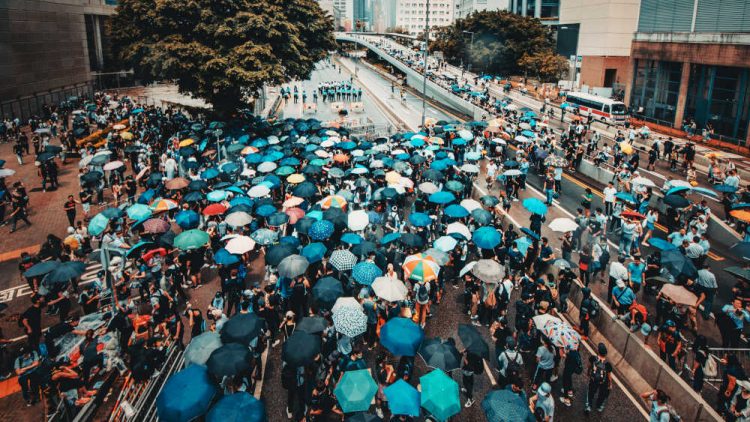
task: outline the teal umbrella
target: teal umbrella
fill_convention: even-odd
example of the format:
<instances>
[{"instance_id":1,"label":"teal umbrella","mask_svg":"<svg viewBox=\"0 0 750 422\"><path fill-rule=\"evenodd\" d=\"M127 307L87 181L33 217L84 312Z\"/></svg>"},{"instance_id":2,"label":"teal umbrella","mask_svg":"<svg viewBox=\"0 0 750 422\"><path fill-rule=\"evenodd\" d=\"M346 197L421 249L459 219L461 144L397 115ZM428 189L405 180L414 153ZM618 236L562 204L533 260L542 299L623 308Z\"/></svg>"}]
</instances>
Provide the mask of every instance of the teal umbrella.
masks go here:
<instances>
[{"instance_id":1,"label":"teal umbrella","mask_svg":"<svg viewBox=\"0 0 750 422\"><path fill-rule=\"evenodd\" d=\"M105 216L101 214L97 214L97 215L93 217L89 223L88 231L91 235L96 236L100 235L107 227L109 223L110 219Z\"/></svg>"},{"instance_id":2,"label":"teal umbrella","mask_svg":"<svg viewBox=\"0 0 750 422\"><path fill-rule=\"evenodd\" d=\"M402 379L400 379L384 389L384 393L388 401L388 405L390 410L393 415L404 415L417 417L420 413L420 393L411 385Z\"/></svg>"},{"instance_id":3,"label":"teal umbrella","mask_svg":"<svg viewBox=\"0 0 750 422\"><path fill-rule=\"evenodd\" d=\"M196 249L206 245L209 241L209 236L206 232L194 229L182 232L174 238L174 246L179 249L186 250Z\"/></svg>"},{"instance_id":4,"label":"teal umbrella","mask_svg":"<svg viewBox=\"0 0 750 422\"><path fill-rule=\"evenodd\" d=\"M420 377L421 391L421 406L437 419L441 421L445 421L452 416L458 414L461 409L458 384L448 375L440 369L436 369L426 375Z\"/></svg>"},{"instance_id":5,"label":"teal umbrella","mask_svg":"<svg viewBox=\"0 0 750 422\"><path fill-rule=\"evenodd\" d=\"M364 411L368 410L378 388L369 371L365 369L360 370L346 371L340 380L334 391L336 397L343 412L347 413Z\"/></svg>"},{"instance_id":6,"label":"teal umbrella","mask_svg":"<svg viewBox=\"0 0 750 422\"><path fill-rule=\"evenodd\" d=\"M142 204L135 203L137 204L132 205L125 210L129 218L133 220L143 220L148 218L152 215L152 211L149 206Z\"/></svg>"}]
</instances>

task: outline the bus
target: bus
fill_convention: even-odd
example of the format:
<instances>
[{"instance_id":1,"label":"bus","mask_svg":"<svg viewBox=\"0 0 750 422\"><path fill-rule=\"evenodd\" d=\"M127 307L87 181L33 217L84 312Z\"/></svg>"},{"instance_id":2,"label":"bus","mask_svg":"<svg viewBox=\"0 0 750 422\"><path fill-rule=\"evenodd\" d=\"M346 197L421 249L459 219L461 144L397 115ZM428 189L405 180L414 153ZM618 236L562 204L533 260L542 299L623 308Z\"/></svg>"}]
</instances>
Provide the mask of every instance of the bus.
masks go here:
<instances>
[{"instance_id":1,"label":"bus","mask_svg":"<svg viewBox=\"0 0 750 422\"><path fill-rule=\"evenodd\" d=\"M628 116L627 108L623 102L595 95L578 92L569 92L566 97L566 102L572 106L578 108L581 115L586 116L593 114L593 119L609 124L617 125L624 124Z\"/></svg>"}]
</instances>

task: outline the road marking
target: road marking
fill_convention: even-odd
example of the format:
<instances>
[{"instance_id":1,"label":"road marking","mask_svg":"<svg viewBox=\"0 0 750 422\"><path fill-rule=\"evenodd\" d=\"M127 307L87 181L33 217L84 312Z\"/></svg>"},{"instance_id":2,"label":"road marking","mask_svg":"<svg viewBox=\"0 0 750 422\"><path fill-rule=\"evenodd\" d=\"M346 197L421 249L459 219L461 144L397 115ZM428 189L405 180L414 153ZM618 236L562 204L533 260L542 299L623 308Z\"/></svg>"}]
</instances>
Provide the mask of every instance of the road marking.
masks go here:
<instances>
[{"instance_id":1,"label":"road marking","mask_svg":"<svg viewBox=\"0 0 750 422\"><path fill-rule=\"evenodd\" d=\"M33 255L39 252L41 245L31 245L33 246L28 246L11 251L0 254L0 262L4 262L20 258L21 254L25 252Z\"/></svg>"}]
</instances>

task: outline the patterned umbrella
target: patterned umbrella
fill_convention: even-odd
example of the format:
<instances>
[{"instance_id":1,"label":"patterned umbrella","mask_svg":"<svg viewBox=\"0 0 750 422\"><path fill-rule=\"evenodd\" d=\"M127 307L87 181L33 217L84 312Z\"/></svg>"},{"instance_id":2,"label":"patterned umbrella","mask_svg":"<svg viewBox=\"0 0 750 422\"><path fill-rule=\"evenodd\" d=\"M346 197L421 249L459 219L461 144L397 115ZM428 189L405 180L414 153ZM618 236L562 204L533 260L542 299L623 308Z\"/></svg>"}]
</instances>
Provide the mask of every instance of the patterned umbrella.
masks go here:
<instances>
[{"instance_id":1,"label":"patterned umbrella","mask_svg":"<svg viewBox=\"0 0 750 422\"><path fill-rule=\"evenodd\" d=\"M396 317L389 320L382 326L380 334L380 339L383 346L396 356L414 356L419 348L424 336L423 330L409 318Z\"/></svg>"},{"instance_id":2,"label":"patterned umbrella","mask_svg":"<svg viewBox=\"0 0 750 422\"><path fill-rule=\"evenodd\" d=\"M343 412L345 413L356 412L360 412L368 410L378 388L371 375L367 369L360 369L362 370L346 371L333 391Z\"/></svg>"},{"instance_id":3,"label":"patterned umbrella","mask_svg":"<svg viewBox=\"0 0 750 422\"><path fill-rule=\"evenodd\" d=\"M459 386L452 378L440 369L436 369L426 375L420 377L421 393L421 405L433 416L441 421L445 421L452 416L458 414L461 409L461 405L459 395Z\"/></svg>"},{"instance_id":4,"label":"patterned umbrella","mask_svg":"<svg viewBox=\"0 0 750 422\"><path fill-rule=\"evenodd\" d=\"M222 343L218 333L208 331L210 332L205 332L193 338L185 349L184 356L186 366L191 364L204 365L213 351L221 347Z\"/></svg>"},{"instance_id":5,"label":"patterned umbrella","mask_svg":"<svg viewBox=\"0 0 750 422\"><path fill-rule=\"evenodd\" d=\"M155 212L163 212L178 208L179 204L175 201L170 199L159 199L150 204L150 208Z\"/></svg>"},{"instance_id":6,"label":"patterned umbrella","mask_svg":"<svg viewBox=\"0 0 750 422\"><path fill-rule=\"evenodd\" d=\"M576 331L567 323L551 320L546 322L541 331L546 335L555 346L559 347L563 347L569 350L577 350L580 344L581 339L580 334Z\"/></svg>"},{"instance_id":7,"label":"patterned umbrella","mask_svg":"<svg viewBox=\"0 0 750 422\"><path fill-rule=\"evenodd\" d=\"M488 421L497 422L533 422L536 420L531 412L527 403L517 394L509 390L504 389L502 390L491 390L485 397L482 402L482 408Z\"/></svg>"},{"instance_id":8,"label":"patterned umbrella","mask_svg":"<svg viewBox=\"0 0 750 422\"><path fill-rule=\"evenodd\" d=\"M361 305L352 297L339 297L336 301L332 309L333 314L332 317L335 329L340 333L349 337L355 337L362 334L366 331L367 321L367 317L364 313Z\"/></svg>"},{"instance_id":9,"label":"patterned umbrella","mask_svg":"<svg viewBox=\"0 0 750 422\"><path fill-rule=\"evenodd\" d=\"M143 227L146 232L151 233L160 234L169 231L171 227L170 223L162 219L156 218L152 218L147 220L143 223Z\"/></svg>"},{"instance_id":10,"label":"patterned umbrella","mask_svg":"<svg viewBox=\"0 0 750 422\"><path fill-rule=\"evenodd\" d=\"M262 228L257 230L249 236L259 244L264 245L268 245L272 244L276 242L278 238L278 233L269 229Z\"/></svg>"},{"instance_id":11,"label":"patterned umbrella","mask_svg":"<svg viewBox=\"0 0 750 422\"><path fill-rule=\"evenodd\" d=\"M366 262L361 262L355 265L352 270L352 278L359 283L363 285L371 285L377 277L382 276L382 270L376 265L374 263L365 261Z\"/></svg>"},{"instance_id":12,"label":"patterned umbrella","mask_svg":"<svg viewBox=\"0 0 750 422\"><path fill-rule=\"evenodd\" d=\"M327 309L331 309L337 301L343 294L343 287L340 281L332 277L324 277L316 282L312 290L312 296L315 303L322 308Z\"/></svg>"},{"instance_id":13,"label":"patterned umbrella","mask_svg":"<svg viewBox=\"0 0 750 422\"><path fill-rule=\"evenodd\" d=\"M436 280L440 271L440 267L433 257L422 253L411 255L406 257L402 266L404 273L407 278L421 282L426 282Z\"/></svg>"},{"instance_id":14,"label":"patterned umbrella","mask_svg":"<svg viewBox=\"0 0 750 422\"><path fill-rule=\"evenodd\" d=\"M325 210L333 207L334 208L345 209L347 203L346 199L341 196L337 195L332 195L325 198L320 202L321 208Z\"/></svg>"},{"instance_id":15,"label":"patterned umbrella","mask_svg":"<svg viewBox=\"0 0 750 422\"><path fill-rule=\"evenodd\" d=\"M338 249L332 252L328 262L335 268L339 271L345 271L353 269L356 264L358 260L354 254L347 250Z\"/></svg>"},{"instance_id":16,"label":"patterned umbrella","mask_svg":"<svg viewBox=\"0 0 750 422\"><path fill-rule=\"evenodd\" d=\"M285 257L278 265L278 272L280 277L294 278L304 273L310 265L309 261L303 256L295 254Z\"/></svg>"},{"instance_id":17,"label":"patterned umbrella","mask_svg":"<svg viewBox=\"0 0 750 422\"><path fill-rule=\"evenodd\" d=\"M335 228L333 223L327 220L323 220L314 222L308 231L308 234L312 240L316 240L316 241L328 239L333 233Z\"/></svg>"}]
</instances>

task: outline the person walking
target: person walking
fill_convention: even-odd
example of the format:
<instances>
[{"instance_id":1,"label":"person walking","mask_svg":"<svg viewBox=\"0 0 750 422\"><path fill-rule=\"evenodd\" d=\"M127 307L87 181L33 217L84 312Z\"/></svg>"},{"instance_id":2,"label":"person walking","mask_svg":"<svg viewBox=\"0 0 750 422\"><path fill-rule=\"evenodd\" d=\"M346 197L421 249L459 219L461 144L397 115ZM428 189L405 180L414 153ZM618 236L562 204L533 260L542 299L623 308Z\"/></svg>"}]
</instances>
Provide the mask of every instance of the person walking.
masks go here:
<instances>
[{"instance_id":1,"label":"person walking","mask_svg":"<svg viewBox=\"0 0 750 422\"><path fill-rule=\"evenodd\" d=\"M68 195L67 201L64 204L64 210L66 214L68 222L70 227L75 227L76 211L76 205L80 201L75 200L73 195Z\"/></svg>"},{"instance_id":2,"label":"person walking","mask_svg":"<svg viewBox=\"0 0 750 422\"><path fill-rule=\"evenodd\" d=\"M460 391L467 396L467 400L465 404L466 409L474 404L473 394L474 384L474 375L482 372L482 359L478 356L468 351L465 351L462 362L462 369L461 367L463 386Z\"/></svg>"},{"instance_id":3,"label":"person walking","mask_svg":"<svg viewBox=\"0 0 750 422\"><path fill-rule=\"evenodd\" d=\"M36 375L36 371L40 364L40 357L35 349L27 346L23 346L20 351L19 355L16 359L14 365L15 372L18 377L18 382L21 387L22 395L27 407L31 406L35 403L39 396L38 391L38 380Z\"/></svg>"},{"instance_id":4,"label":"person walking","mask_svg":"<svg viewBox=\"0 0 750 422\"><path fill-rule=\"evenodd\" d=\"M529 399L529 407L534 410L534 414L539 422L539 420L546 422L553 422L554 414L554 399L551 394L552 388L547 382L543 382L536 391L536 394Z\"/></svg>"},{"instance_id":5,"label":"person walking","mask_svg":"<svg viewBox=\"0 0 750 422\"><path fill-rule=\"evenodd\" d=\"M584 368L580 353L578 350L569 350L566 355L562 376L562 384L560 402L569 408L572 404L572 400L574 392L573 389L573 375L578 374L582 374Z\"/></svg>"},{"instance_id":6,"label":"person walking","mask_svg":"<svg viewBox=\"0 0 750 422\"><path fill-rule=\"evenodd\" d=\"M613 368L611 364L607 359L607 348L603 343L599 343L597 347L597 355L590 357L588 370L589 382L584 411L587 416L590 412L594 403L599 413L603 412L606 400L609 395L611 389Z\"/></svg>"}]
</instances>

